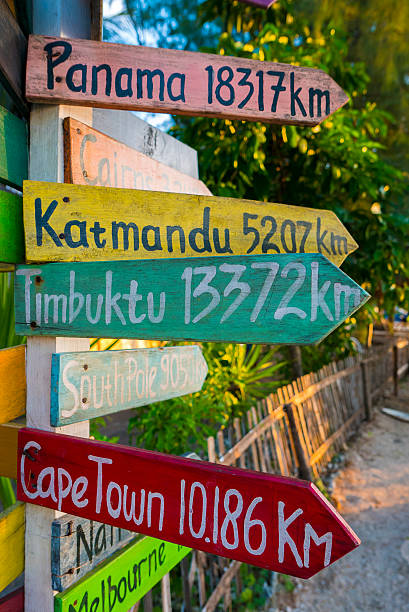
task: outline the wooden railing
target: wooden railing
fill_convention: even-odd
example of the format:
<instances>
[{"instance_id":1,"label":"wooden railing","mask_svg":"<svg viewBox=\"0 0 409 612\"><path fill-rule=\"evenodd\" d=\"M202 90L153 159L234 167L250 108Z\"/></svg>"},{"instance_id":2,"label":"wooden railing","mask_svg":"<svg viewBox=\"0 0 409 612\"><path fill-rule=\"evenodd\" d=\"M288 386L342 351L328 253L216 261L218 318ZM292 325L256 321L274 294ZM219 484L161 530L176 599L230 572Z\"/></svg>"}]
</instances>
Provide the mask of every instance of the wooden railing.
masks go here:
<instances>
[{"instance_id":1,"label":"wooden railing","mask_svg":"<svg viewBox=\"0 0 409 612\"><path fill-rule=\"evenodd\" d=\"M215 436L208 439L208 457L211 462L261 471L316 480L322 477L334 456L343 449L349 438L357 432L362 421L373 417L375 403L388 388L397 396L399 379L409 371L409 334L392 340L386 337L381 345L362 355L331 363L315 373L306 375L281 388L255 405L241 418L235 418L229 426L219 430ZM184 612L191 612L199 607L202 612L212 612L217 609L232 610L233 581L236 597L241 593L240 563L194 550L190 564L186 557L181 568ZM162 610L170 612L172 608L168 583L166 589L162 588ZM152 599L150 594L144 598L144 611L152 610Z\"/></svg>"},{"instance_id":2,"label":"wooden railing","mask_svg":"<svg viewBox=\"0 0 409 612\"><path fill-rule=\"evenodd\" d=\"M219 431L216 436L208 439L208 460L223 464L315 480L324 474L330 461L344 446L347 441L359 428L361 421L372 419L374 403L392 382L394 395L398 393L398 381L409 369L409 339L399 338L392 342L388 341L367 354L332 363L313 374L308 374L279 389L275 393L260 401L241 419L236 418L232 425ZM205 571L215 561L223 571L219 581L205 601L200 602L202 612L213 612L223 598L222 610L231 609L231 582L236 579L235 592L240 592L239 563L220 560L210 561L209 556L199 552L198 570L202 572L201 583L205 584Z\"/></svg>"}]
</instances>

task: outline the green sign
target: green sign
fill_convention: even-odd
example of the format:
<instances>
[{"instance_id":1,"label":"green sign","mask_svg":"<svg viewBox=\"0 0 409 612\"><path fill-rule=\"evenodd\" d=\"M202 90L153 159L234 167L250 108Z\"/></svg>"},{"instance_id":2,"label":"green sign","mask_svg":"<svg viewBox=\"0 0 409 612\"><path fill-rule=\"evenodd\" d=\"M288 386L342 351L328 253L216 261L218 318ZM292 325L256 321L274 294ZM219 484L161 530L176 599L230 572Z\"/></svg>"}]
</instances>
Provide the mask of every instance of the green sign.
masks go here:
<instances>
[{"instance_id":1,"label":"green sign","mask_svg":"<svg viewBox=\"0 0 409 612\"><path fill-rule=\"evenodd\" d=\"M14 193L0 190L0 271L10 269L10 265L24 261L24 242L23 221L22 198Z\"/></svg>"},{"instance_id":2,"label":"green sign","mask_svg":"<svg viewBox=\"0 0 409 612\"><path fill-rule=\"evenodd\" d=\"M150 590L154 585L189 553L190 549L179 545L158 540L149 536L130 545L122 551L107 560L66 591L55 596L55 612L126 612Z\"/></svg>"},{"instance_id":3,"label":"green sign","mask_svg":"<svg viewBox=\"0 0 409 612\"><path fill-rule=\"evenodd\" d=\"M2 107L0 107L0 182L10 185L14 187L21 188L23 182L28 176L28 153L27 130L26 123Z\"/></svg>"},{"instance_id":4,"label":"green sign","mask_svg":"<svg viewBox=\"0 0 409 612\"><path fill-rule=\"evenodd\" d=\"M314 344L326 336L370 298L365 291L321 254L258 255L81 263L58 263L19 266L16 271L15 291L16 329L18 334L93 337L213 341L278 344Z\"/></svg>"}]
</instances>

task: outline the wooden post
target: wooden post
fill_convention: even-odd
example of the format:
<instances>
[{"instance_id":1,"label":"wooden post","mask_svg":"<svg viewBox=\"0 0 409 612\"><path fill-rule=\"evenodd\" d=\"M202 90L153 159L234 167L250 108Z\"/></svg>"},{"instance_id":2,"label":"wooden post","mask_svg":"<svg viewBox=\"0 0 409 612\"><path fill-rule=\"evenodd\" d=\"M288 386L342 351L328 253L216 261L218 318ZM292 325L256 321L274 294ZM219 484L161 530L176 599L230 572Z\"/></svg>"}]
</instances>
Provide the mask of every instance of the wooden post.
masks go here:
<instances>
[{"instance_id":1,"label":"wooden post","mask_svg":"<svg viewBox=\"0 0 409 612\"><path fill-rule=\"evenodd\" d=\"M152 591L150 591L144 596L143 601L143 608L144 612L153 612L153 602Z\"/></svg>"},{"instance_id":2,"label":"wooden post","mask_svg":"<svg viewBox=\"0 0 409 612\"><path fill-rule=\"evenodd\" d=\"M372 412L372 399L371 390L369 382L368 366L368 362L364 360L360 363L362 375L363 391L365 414L366 420L370 421L373 415Z\"/></svg>"},{"instance_id":3,"label":"wooden post","mask_svg":"<svg viewBox=\"0 0 409 612\"><path fill-rule=\"evenodd\" d=\"M289 351L291 359L291 365L294 377L299 378L303 376L302 356L301 347L297 345L289 345Z\"/></svg>"},{"instance_id":4,"label":"wooden post","mask_svg":"<svg viewBox=\"0 0 409 612\"><path fill-rule=\"evenodd\" d=\"M65 117L70 116L91 126L104 129L114 138L118 138L118 124L133 142L140 124L139 136L145 152L157 159L161 149L161 161L174 165L179 169L197 178L197 155L195 151L156 129L124 112L95 110L85 107L33 105L30 120L30 155L29 178L44 181L64 182L63 130L62 122ZM50 396L51 354L57 352L83 351L89 349L89 340L77 338L42 337L27 339L27 425L34 428L57 431L84 437L89 435L88 421L60 428L50 428ZM37 506L26 504L25 612L54 612L54 601L51 580L51 522L62 513ZM86 39L93 37L92 12L97 0L74 0L67 2L60 0L33 0L33 33ZM144 610L152 610L152 594L147 594L144 599Z\"/></svg>"},{"instance_id":5,"label":"wooden post","mask_svg":"<svg viewBox=\"0 0 409 612\"><path fill-rule=\"evenodd\" d=\"M196 558L196 562L198 574L199 603L201 608L205 605L206 599L206 591L205 576L204 565L206 557L205 553L197 550L193 552Z\"/></svg>"},{"instance_id":6,"label":"wooden post","mask_svg":"<svg viewBox=\"0 0 409 612\"><path fill-rule=\"evenodd\" d=\"M284 409L287 413L294 442L295 449L299 463L299 469L300 477L307 480L313 480L311 468L307 457L306 457L300 436L300 430L297 426L297 421L296 408L293 403L285 404Z\"/></svg>"},{"instance_id":7,"label":"wooden post","mask_svg":"<svg viewBox=\"0 0 409 612\"><path fill-rule=\"evenodd\" d=\"M189 582L189 564L188 557L185 557L181 562L182 585L183 587L184 608L184 612L192 612L191 595L191 590Z\"/></svg>"},{"instance_id":8,"label":"wooden post","mask_svg":"<svg viewBox=\"0 0 409 612\"><path fill-rule=\"evenodd\" d=\"M393 347L393 392L394 396L398 396L399 381L398 366L398 346L395 340Z\"/></svg>"},{"instance_id":9,"label":"wooden post","mask_svg":"<svg viewBox=\"0 0 409 612\"><path fill-rule=\"evenodd\" d=\"M161 583L162 606L162 612L172 612L171 596L170 585L170 576L171 575L167 574L162 578Z\"/></svg>"},{"instance_id":10,"label":"wooden post","mask_svg":"<svg viewBox=\"0 0 409 612\"><path fill-rule=\"evenodd\" d=\"M28 426L40 429L59 431L69 434L86 437L90 434L88 421L55 429L51 428L50 421L51 353L56 352L89 350L89 339L44 337L27 339L27 404L26 409ZM60 513L27 503L26 510L25 566L25 612L54 612L54 596L51 580L51 523ZM84 121L90 121L92 117L92 110L87 108L75 108L60 106L33 105L30 117L30 152L29 175L30 179L45 180L63 182L63 142L62 119L68 114ZM77 0L67 3L62 0L33 0L33 27L35 33L55 35L68 35L69 31L77 37L90 37L90 21L87 17L90 3L84 0Z\"/></svg>"}]
</instances>

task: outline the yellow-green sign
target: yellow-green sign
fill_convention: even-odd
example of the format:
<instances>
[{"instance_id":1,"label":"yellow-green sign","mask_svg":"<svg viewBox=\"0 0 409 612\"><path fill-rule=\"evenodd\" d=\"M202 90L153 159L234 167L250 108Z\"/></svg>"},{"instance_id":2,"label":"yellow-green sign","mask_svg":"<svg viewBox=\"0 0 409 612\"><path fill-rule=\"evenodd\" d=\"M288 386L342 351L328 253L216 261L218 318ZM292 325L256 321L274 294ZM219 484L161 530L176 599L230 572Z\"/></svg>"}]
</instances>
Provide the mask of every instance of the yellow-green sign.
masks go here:
<instances>
[{"instance_id":1,"label":"yellow-green sign","mask_svg":"<svg viewBox=\"0 0 409 612\"><path fill-rule=\"evenodd\" d=\"M126 612L150 590L166 574L189 553L190 549L179 545L158 540L149 536L132 544L100 565L72 587L55 597L55 612L84 612L93 611Z\"/></svg>"}]
</instances>

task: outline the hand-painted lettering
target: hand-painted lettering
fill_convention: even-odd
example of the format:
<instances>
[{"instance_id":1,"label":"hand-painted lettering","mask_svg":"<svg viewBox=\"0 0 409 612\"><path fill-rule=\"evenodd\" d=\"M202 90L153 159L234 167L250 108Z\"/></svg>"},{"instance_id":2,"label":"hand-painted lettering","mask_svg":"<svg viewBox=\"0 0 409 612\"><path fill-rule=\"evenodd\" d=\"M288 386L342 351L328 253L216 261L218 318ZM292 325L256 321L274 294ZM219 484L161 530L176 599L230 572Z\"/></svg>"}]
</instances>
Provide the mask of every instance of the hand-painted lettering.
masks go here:
<instances>
[{"instance_id":1,"label":"hand-painted lettering","mask_svg":"<svg viewBox=\"0 0 409 612\"><path fill-rule=\"evenodd\" d=\"M101 520L115 527L120 527L200 550L302 577L310 577L360 544L355 535L313 484L285 477L246 471L201 461L47 432L24 428L19 431L19 455L20 473L18 485L19 500L76 514L90 520ZM142 576L155 572L166 565L168 553L165 545L161 548L133 557L139 584ZM109 545L109 528L99 527L94 547L102 552ZM78 492L86 479L88 505L79 507L75 506L75 483L79 483ZM125 588L120 576L110 582L116 586L116 598L123 596ZM114 599L115 589L111 588L111 594Z\"/></svg>"},{"instance_id":2,"label":"hand-painted lettering","mask_svg":"<svg viewBox=\"0 0 409 612\"><path fill-rule=\"evenodd\" d=\"M175 259L170 269L166 260L155 261L152 279L150 273L152 264L148 261L110 262L109 267L103 262L91 264L53 264L34 269L22 267L17 270L17 323L24 332L46 331L48 326L63 332L77 326L91 336L96 334L119 337L163 337L172 330L172 338L204 340L209 332L220 338L238 340L242 333L266 342L261 330L269 328L272 337L286 341L289 336L283 326L273 325L277 321L305 321L313 326L296 329L296 342L316 341L327 328L327 334L367 299L367 294L321 255L291 253L284 255L258 255L254 256ZM67 408L69 414L78 403L84 408L97 407L102 404L114 406L118 399L118 383L109 372L99 376L88 371L83 373L78 402L74 394ZM128 375L128 395L131 396L131 385L135 385L136 399L145 397L158 374L131 360ZM163 390L167 379L177 387L184 376L180 362L168 362L157 364L166 379L157 379ZM61 268L58 278L60 293L48 293L48 287L56 285L48 278L48 272L56 273ZM68 394L71 376L68 368L65 389ZM117 392L113 398L113 388L116 384Z\"/></svg>"}]
</instances>

